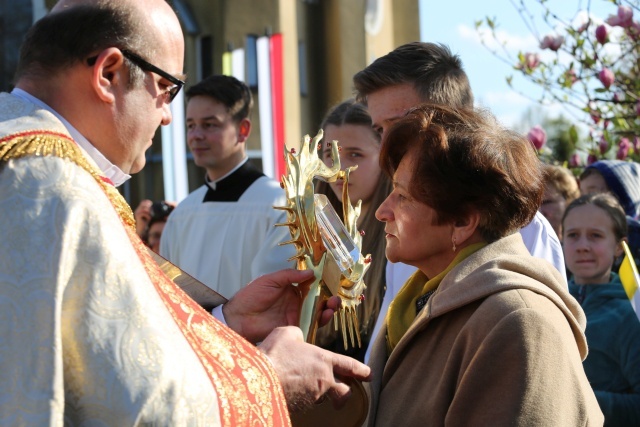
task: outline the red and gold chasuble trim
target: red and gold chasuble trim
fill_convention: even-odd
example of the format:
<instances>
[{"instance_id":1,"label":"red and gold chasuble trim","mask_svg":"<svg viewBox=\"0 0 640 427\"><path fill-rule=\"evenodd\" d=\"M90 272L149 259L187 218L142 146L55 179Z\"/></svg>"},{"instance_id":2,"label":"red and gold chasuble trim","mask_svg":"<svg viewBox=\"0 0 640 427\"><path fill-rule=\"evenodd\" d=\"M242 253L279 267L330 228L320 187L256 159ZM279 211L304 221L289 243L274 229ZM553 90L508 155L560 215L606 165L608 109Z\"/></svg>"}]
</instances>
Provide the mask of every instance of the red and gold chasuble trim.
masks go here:
<instances>
[{"instance_id":1,"label":"red and gold chasuble trim","mask_svg":"<svg viewBox=\"0 0 640 427\"><path fill-rule=\"evenodd\" d=\"M169 312L203 365L217 393L222 425L229 426L290 426L289 414L282 389L269 360L253 345L223 325L191 299L173 282L167 277L149 255L146 247L135 232L135 221L130 207L114 186L89 163L73 140L66 135L45 131L31 131L11 135L0 140L0 162L27 156L57 156L72 161L92 175L104 191L122 220L129 238L151 280Z\"/></svg>"}]
</instances>

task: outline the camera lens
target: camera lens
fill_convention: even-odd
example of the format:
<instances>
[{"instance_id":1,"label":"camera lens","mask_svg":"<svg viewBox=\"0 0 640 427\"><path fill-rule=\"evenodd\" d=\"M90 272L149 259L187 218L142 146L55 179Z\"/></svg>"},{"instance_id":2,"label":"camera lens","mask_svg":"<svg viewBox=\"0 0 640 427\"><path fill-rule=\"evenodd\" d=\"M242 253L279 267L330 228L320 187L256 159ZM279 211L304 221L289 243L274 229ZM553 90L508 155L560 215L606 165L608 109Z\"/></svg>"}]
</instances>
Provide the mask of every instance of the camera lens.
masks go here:
<instances>
[{"instance_id":1,"label":"camera lens","mask_svg":"<svg viewBox=\"0 0 640 427\"><path fill-rule=\"evenodd\" d=\"M155 202L153 203L151 208L152 216L156 218L160 218L165 217L169 215L172 209L170 205L163 201L158 201L160 202Z\"/></svg>"}]
</instances>

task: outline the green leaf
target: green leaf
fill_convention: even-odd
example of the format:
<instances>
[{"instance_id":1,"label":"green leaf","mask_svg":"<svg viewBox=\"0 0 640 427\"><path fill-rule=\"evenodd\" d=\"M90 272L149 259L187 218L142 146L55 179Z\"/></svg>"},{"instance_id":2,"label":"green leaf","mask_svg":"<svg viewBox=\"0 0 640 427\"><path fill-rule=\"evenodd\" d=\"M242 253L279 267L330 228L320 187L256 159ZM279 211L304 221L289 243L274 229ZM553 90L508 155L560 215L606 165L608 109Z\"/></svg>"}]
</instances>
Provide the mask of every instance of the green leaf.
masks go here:
<instances>
[{"instance_id":1,"label":"green leaf","mask_svg":"<svg viewBox=\"0 0 640 427\"><path fill-rule=\"evenodd\" d=\"M615 127L621 129L625 130L629 130L630 126L626 119L619 117L615 117L612 121Z\"/></svg>"},{"instance_id":2,"label":"green leaf","mask_svg":"<svg viewBox=\"0 0 640 427\"><path fill-rule=\"evenodd\" d=\"M571 145L574 147L577 145L578 141L578 134L577 129L575 125L571 125L569 129L569 137Z\"/></svg>"}]
</instances>

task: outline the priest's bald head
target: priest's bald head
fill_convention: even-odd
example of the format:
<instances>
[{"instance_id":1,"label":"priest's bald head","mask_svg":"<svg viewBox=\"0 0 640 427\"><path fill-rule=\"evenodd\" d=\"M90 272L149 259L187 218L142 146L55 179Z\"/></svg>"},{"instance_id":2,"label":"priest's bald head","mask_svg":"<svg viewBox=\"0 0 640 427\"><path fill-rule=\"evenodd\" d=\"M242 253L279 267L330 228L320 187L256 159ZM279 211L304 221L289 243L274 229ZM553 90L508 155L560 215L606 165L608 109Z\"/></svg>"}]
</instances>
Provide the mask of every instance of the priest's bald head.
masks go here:
<instances>
[{"instance_id":1,"label":"priest's bald head","mask_svg":"<svg viewBox=\"0 0 640 427\"><path fill-rule=\"evenodd\" d=\"M172 118L168 104L183 84L184 39L177 17L165 0L60 0L52 11L31 28L22 47L16 78L16 87L26 90L53 108L84 136L112 163L127 173L135 173L143 167L145 160L144 152L150 147L152 138L158 126L169 124Z\"/></svg>"}]
</instances>

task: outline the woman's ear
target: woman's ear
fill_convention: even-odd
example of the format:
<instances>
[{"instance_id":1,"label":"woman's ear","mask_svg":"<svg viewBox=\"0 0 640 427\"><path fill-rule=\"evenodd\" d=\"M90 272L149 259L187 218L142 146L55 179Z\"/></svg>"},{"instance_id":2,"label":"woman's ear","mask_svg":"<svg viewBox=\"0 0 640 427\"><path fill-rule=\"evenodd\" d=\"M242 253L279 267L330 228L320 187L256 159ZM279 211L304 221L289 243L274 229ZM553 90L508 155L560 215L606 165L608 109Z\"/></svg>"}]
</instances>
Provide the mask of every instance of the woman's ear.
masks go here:
<instances>
[{"instance_id":1,"label":"woman's ear","mask_svg":"<svg viewBox=\"0 0 640 427\"><path fill-rule=\"evenodd\" d=\"M91 80L91 85L98 98L104 102L112 104L115 103L116 95L117 91L122 89L128 82L128 71L125 66L123 54L118 48L112 47L104 50L99 54L93 67L93 72Z\"/></svg>"},{"instance_id":2,"label":"woman's ear","mask_svg":"<svg viewBox=\"0 0 640 427\"><path fill-rule=\"evenodd\" d=\"M463 246L475 233L479 225L480 221L480 212L473 210L467 214L464 218L457 220L453 225L452 235L452 239L455 239L456 245ZM474 244L475 242L469 242Z\"/></svg>"}]
</instances>

